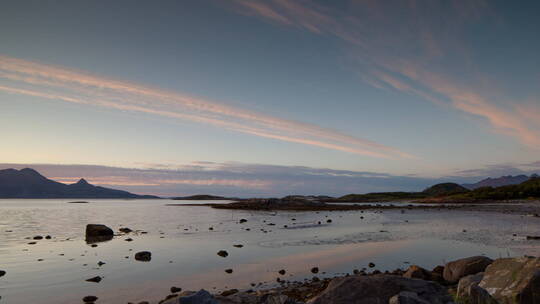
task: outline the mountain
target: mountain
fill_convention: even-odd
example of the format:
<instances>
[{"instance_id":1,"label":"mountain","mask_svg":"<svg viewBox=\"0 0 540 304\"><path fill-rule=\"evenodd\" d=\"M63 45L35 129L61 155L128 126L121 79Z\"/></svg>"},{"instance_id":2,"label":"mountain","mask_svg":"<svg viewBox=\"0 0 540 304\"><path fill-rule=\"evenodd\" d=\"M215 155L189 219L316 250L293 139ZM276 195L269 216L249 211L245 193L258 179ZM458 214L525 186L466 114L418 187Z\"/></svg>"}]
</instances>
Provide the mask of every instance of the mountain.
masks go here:
<instances>
[{"instance_id":1,"label":"mountain","mask_svg":"<svg viewBox=\"0 0 540 304\"><path fill-rule=\"evenodd\" d=\"M174 197L171 199L176 200L231 200L234 198L230 198L219 196L202 194L198 194L200 195L196 195L181 197Z\"/></svg>"},{"instance_id":2,"label":"mountain","mask_svg":"<svg viewBox=\"0 0 540 304\"><path fill-rule=\"evenodd\" d=\"M470 184L463 184L463 186L467 188L472 190L477 189L483 187L499 187L503 186L520 184L524 182L529 180L531 177L524 175L519 175L515 176L507 175L509 176L504 176L497 178L487 178L483 180L476 183Z\"/></svg>"},{"instance_id":3,"label":"mountain","mask_svg":"<svg viewBox=\"0 0 540 304\"><path fill-rule=\"evenodd\" d=\"M498 187L483 187L476 189L464 194L463 197L466 197L474 199L508 200L533 198L536 199L540 198L540 177L534 175L526 181L522 183L513 185L509 185Z\"/></svg>"},{"instance_id":4,"label":"mountain","mask_svg":"<svg viewBox=\"0 0 540 304\"><path fill-rule=\"evenodd\" d=\"M466 188L458 184L454 183L441 183L430 187L421 192L429 196L443 196L456 194L468 192L469 190Z\"/></svg>"},{"instance_id":5,"label":"mountain","mask_svg":"<svg viewBox=\"0 0 540 304\"><path fill-rule=\"evenodd\" d=\"M82 179L74 184L64 184L48 179L36 171L30 168L20 169L22 170L10 169L0 170L0 198L159 198L155 196L139 195L125 191L96 186L89 184L86 180Z\"/></svg>"}]
</instances>

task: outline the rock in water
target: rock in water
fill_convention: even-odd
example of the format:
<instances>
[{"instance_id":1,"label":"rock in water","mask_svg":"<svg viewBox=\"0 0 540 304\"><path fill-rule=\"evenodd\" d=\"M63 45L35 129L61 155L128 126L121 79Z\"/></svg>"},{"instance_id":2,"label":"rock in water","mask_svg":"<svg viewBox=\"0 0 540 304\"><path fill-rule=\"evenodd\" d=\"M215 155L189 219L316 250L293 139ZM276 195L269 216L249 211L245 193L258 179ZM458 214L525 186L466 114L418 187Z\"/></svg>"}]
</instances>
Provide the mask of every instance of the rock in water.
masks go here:
<instances>
[{"instance_id":1,"label":"rock in water","mask_svg":"<svg viewBox=\"0 0 540 304\"><path fill-rule=\"evenodd\" d=\"M98 276L85 280L88 282L90 282L99 283L102 279L102 278Z\"/></svg>"},{"instance_id":2,"label":"rock in water","mask_svg":"<svg viewBox=\"0 0 540 304\"><path fill-rule=\"evenodd\" d=\"M86 296L82 299L84 303L95 303L93 302L97 301L98 297L94 296Z\"/></svg>"},{"instance_id":3,"label":"rock in water","mask_svg":"<svg viewBox=\"0 0 540 304\"><path fill-rule=\"evenodd\" d=\"M489 265L494 261L489 258L482 256L475 256L472 257L461 259L447 263L444 268L443 276L446 281L452 283L456 283L463 277L470 275L479 273L484 271L488 265Z\"/></svg>"},{"instance_id":4,"label":"rock in water","mask_svg":"<svg viewBox=\"0 0 540 304\"><path fill-rule=\"evenodd\" d=\"M110 228L104 225L100 224L88 224L86 227L86 242L88 243L105 241L110 240L113 238L114 234L113 230Z\"/></svg>"},{"instance_id":5,"label":"rock in water","mask_svg":"<svg viewBox=\"0 0 540 304\"><path fill-rule=\"evenodd\" d=\"M383 275L376 275L372 276L352 276L333 279L325 290L307 303L312 304L350 304L348 303L361 304L389 303L390 299L397 295L399 299L400 292L407 291L417 294L419 299L431 304L444 304L451 303L452 298L442 286L434 282L414 279L410 279L397 276ZM395 302L398 303L411 303L409 302Z\"/></svg>"},{"instance_id":6,"label":"rock in water","mask_svg":"<svg viewBox=\"0 0 540 304\"><path fill-rule=\"evenodd\" d=\"M3 277L6 273L6 271L0 270L0 277Z\"/></svg>"},{"instance_id":7,"label":"rock in water","mask_svg":"<svg viewBox=\"0 0 540 304\"><path fill-rule=\"evenodd\" d=\"M135 255L135 259L139 261L148 262L151 260L151 252L147 251L143 251L141 252L137 252Z\"/></svg>"},{"instance_id":8,"label":"rock in water","mask_svg":"<svg viewBox=\"0 0 540 304\"><path fill-rule=\"evenodd\" d=\"M540 303L540 258L525 257L519 258L508 258L498 259L486 268L483 279L478 285L484 289L496 300L500 303L525 304L528 303Z\"/></svg>"},{"instance_id":9,"label":"rock in water","mask_svg":"<svg viewBox=\"0 0 540 304\"><path fill-rule=\"evenodd\" d=\"M226 257L228 256L228 252L224 250L219 250L221 251L218 251L217 255L225 258Z\"/></svg>"}]
</instances>

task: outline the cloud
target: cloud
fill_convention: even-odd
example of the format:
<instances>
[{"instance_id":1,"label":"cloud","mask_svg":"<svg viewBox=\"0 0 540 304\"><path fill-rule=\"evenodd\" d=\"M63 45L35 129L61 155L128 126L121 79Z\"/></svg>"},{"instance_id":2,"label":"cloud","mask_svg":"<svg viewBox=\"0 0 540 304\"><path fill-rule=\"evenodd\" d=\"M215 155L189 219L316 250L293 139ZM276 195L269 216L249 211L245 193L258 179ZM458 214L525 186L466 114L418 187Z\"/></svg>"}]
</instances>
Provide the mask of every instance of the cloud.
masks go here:
<instances>
[{"instance_id":1,"label":"cloud","mask_svg":"<svg viewBox=\"0 0 540 304\"><path fill-rule=\"evenodd\" d=\"M519 105L520 101L508 97L488 75L481 73L474 62L471 49L462 37L470 25L485 19L495 24L500 24L501 20L485 0L461 1L427 1L419 5L414 1L349 1L333 7L302 0L279 0L255 1L235 1L235 8L241 13L284 25L305 30L317 35L332 36L342 40L359 65L363 81L377 88L402 91L446 107L451 107L467 114L484 119L494 132L513 137L525 145L540 150L540 102L536 99L527 106Z\"/></svg>"},{"instance_id":2,"label":"cloud","mask_svg":"<svg viewBox=\"0 0 540 304\"><path fill-rule=\"evenodd\" d=\"M85 72L71 70L66 68L38 63L0 55L0 90L5 92L87 105L104 107L117 110L136 112L212 125L229 130L261 137L319 147L340 151L380 158L409 158L413 156L397 149L315 125L280 118L212 101L142 85L91 75Z\"/></svg>"}]
</instances>

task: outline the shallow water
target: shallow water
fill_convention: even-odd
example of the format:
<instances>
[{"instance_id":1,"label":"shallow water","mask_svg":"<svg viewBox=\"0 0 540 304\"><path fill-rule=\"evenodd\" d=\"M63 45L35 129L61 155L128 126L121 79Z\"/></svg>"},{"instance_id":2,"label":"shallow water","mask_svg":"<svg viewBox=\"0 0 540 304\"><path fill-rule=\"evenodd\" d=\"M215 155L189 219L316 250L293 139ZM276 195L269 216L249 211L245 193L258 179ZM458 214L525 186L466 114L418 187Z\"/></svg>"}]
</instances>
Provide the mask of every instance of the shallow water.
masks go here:
<instances>
[{"instance_id":1,"label":"shallow water","mask_svg":"<svg viewBox=\"0 0 540 304\"><path fill-rule=\"evenodd\" d=\"M278 277L291 280L313 277L309 270L316 265L320 270L319 277L332 276L368 267L368 263L373 262L378 270L390 270L415 264L430 268L453 259L474 255L486 255L494 258L527 254L540 256L540 241L526 241L524 236L540 232L540 219L506 214L456 211L414 210L365 211L329 212L256 212L214 209L195 206L166 206L166 204L183 202L166 200L90 200L88 204L67 204L68 200L0 200L0 269L8 272L0 280L0 304L35 303L80 303L83 296L94 295L99 297L98 303L123 303L146 300L154 302L168 294L171 286L193 289L204 288L217 292L226 288L249 288L251 283L261 283L265 286L272 286ZM119 236L94 248L84 242L84 230L87 223L105 224L116 230L121 227L128 227L139 232ZM152 251L152 260L148 262L135 261L133 257L136 252L145 250ZM52 235L52 240L38 240L36 245L28 245L34 235ZM104 279L99 283L91 283L84 280L100 275ZM225 258L219 257L216 252L223 249L230 254ZM277 273L280 269L288 271L283 277ZM234 272L230 275L223 271L231 267ZM233 244L243 244L244 248L234 248ZM241 218L247 219L247 223L239 224ZM100 261L107 263L100 267L96 264ZM125 241L129 236L133 242Z\"/></svg>"}]
</instances>

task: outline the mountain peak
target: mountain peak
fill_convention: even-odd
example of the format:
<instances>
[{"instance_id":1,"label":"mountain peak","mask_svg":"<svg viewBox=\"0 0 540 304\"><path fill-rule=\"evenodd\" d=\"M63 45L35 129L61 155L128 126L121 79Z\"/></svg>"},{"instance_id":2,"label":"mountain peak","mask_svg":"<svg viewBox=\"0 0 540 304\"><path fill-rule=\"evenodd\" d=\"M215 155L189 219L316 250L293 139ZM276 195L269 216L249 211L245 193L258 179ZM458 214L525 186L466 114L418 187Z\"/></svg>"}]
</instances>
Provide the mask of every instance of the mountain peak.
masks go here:
<instances>
[{"instance_id":1,"label":"mountain peak","mask_svg":"<svg viewBox=\"0 0 540 304\"><path fill-rule=\"evenodd\" d=\"M89 183L83 178L82 178L75 184L80 185L88 185Z\"/></svg>"}]
</instances>

